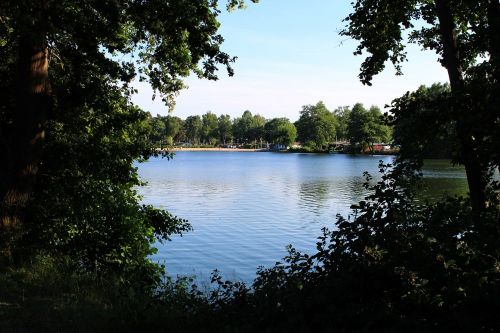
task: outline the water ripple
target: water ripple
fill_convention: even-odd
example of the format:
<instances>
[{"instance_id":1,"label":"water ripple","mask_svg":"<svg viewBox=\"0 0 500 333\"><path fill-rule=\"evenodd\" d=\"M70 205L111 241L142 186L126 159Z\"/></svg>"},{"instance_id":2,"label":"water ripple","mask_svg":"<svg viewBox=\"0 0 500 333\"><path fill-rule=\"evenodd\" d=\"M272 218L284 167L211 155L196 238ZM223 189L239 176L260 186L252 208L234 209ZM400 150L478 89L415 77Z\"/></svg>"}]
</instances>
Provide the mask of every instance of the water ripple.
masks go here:
<instances>
[{"instance_id":1,"label":"water ripple","mask_svg":"<svg viewBox=\"0 0 500 333\"><path fill-rule=\"evenodd\" d=\"M208 280L212 270L218 268L227 277L249 281L254 277L257 266L270 266L286 255L286 245L292 244L302 251L314 252L317 237L324 226L333 228L337 213L347 216L351 204L363 199L368 194L363 187L363 171L369 171L377 180L378 160L390 162L392 157L298 154L249 153L229 153L179 152L172 161L156 158L139 165L139 175L149 184L138 189L144 203L167 209L175 215L189 220L195 230L181 237L174 236L173 241L157 245L159 251L153 258L165 264L169 274L197 275L200 280ZM455 169L445 169L445 177L463 178L463 172ZM434 167L431 171L434 178L439 178L439 167Z\"/></svg>"}]
</instances>

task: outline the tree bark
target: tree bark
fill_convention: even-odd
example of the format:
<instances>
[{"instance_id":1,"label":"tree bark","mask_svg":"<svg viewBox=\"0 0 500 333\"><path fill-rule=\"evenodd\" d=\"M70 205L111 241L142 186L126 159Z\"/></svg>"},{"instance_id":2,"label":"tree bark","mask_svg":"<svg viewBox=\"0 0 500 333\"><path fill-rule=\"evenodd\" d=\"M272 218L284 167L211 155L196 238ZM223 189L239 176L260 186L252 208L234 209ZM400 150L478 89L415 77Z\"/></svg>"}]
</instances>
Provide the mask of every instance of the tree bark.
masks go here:
<instances>
[{"instance_id":1,"label":"tree bark","mask_svg":"<svg viewBox=\"0 0 500 333\"><path fill-rule=\"evenodd\" d=\"M484 171L477 153L477 148L474 142L472 120L474 116L474 110L470 107L470 103L466 98L464 92L465 87L462 69L460 62L460 56L457 44L456 33L454 21L449 0L435 0L436 12L438 17L443 48L443 64L446 68L448 73L452 95L452 103L453 111L456 116L457 124L457 133L459 137L463 162L466 170L473 216L474 220L478 221L480 217L480 213L484 210L486 200Z\"/></svg>"},{"instance_id":2,"label":"tree bark","mask_svg":"<svg viewBox=\"0 0 500 333\"><path fill-rule=\"evenodd\" d=\"M25 222L27 205L34 188L35 181L41 159L45 132L46 119L50 106L50 88L48 74L48 49L43 35L38 33L21 36L19 40L18 70L17 77L15 116L11 129L9 150L7 154L7 171L2 180L3 187L0 194L0 228L5 230L22 227Z\"/></svg>"}]
</instances>

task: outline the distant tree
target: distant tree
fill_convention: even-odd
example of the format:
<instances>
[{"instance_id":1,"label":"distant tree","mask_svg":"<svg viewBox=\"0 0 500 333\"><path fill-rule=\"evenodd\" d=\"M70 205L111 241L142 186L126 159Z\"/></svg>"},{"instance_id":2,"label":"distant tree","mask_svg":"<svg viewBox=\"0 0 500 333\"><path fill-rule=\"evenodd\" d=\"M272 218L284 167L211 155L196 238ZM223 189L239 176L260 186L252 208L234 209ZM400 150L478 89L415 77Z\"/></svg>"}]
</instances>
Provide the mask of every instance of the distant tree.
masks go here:
<instances>
[{"instance_id":1,"label":"distant tree","mask_svg":"<svg viewBox=\"0 0 500 333\"><path fill-rule=\"evenodd\" d=\"M360 144L365 148L369 148L373 151L373 143L378 142L388 142L391 138L391 130L389 126L385 125L379 108L374 106L373 106L367 111L361 103L358 103L353 106L350 116L347 129L349 138L352 144Z\"/></svg>"},{"instance_id":2,"label":"distant tree","mask_svg":"<svg viewBox=\"0 0 500 333\"><path fill-rule=\"evenodd\" d=\"M202 116L202 127L201 129L202 141L209 144L215 144L217 140L218 136L218 121L217 116L213 113L209 111Z\"/></svg>"},{"instance_id":3,"label":"distant tree","mask_svg":"<svg viewBox=\"0 0 500 333\"><path fill-rule=\"evenodd\" d=\"M194 116L188 116L184 122L184 128L185 134L190 143L194 144L198 144L200 141L202 127L202 123L201 118L198 114Z\"/></svg>"},{"instance_id":4,"label":"distant tree","mask_svg":"<svg viewBox=\"0 0 500 333\"><path fill-rule=\"evenodd\" d=\"M264 137L264 128L266 121L266 119L262 116L258 114L257 114L252 117L251 125L247 134L247 136L250 140L254 142L254 146L258 141L262 141Z\"/></svg>"},{"instance_id":5,"label":"distant tree","mask_svg":"<svg viewBox=\"0 0 500 333\"><path fill-rule=\"evenodd\" d=\"M336 131L336 135L339 140L343 140L348 139L348 125L351 111L349 106L342 106L344 107L339 107L333 111L333 112L337 118L338 124Z\"/></svg>"},{"instance_id":6,"label":"distant tree","mask_svg":"<svg viewBox=\"0 0 500 333\"><path fill-rule=\"evenodd\" d=\"M297 137L297 131L294 124L290 122L288 118L274 118L267 122L264 127L266 140L273 143L281 144L286 146L290 146L294 142Z\"/></svg>"},{"instance_id":7,"label":"distant tree","mask_svg":"<svg viewBox=\"0 0 500 333\"><path fill-rule=\"evenodd\" d=\"M370 136L368 129L369 116L367 111L361 103L356 103L353 107L351 111L347 130L349 139L352 144L361 144L366 143L370 140L369 136Z\"/></svg>"},{"instance_id":8,"label":"distant tree","mask_svg":"<svg viewBox=\"0 0 500 333\"><path fill-rule=\"evenodd\" d=\"M372 128L372 138L373 142L389 143L392 139L392 128L386 124L385 119L379 107L375 106L371 106L368 111L369 115L369 123Z\"/></svg>"},{"instance_id":9,"label":"distant tree","mask_svg":"<svg viewBox=\"0 0 500 333\"><path fill-rule=\"evenodd\" d=\"M160 115L155 116L157 117L153 117L149 118L150 124L150 140L155 143L160 141L164 139L165 135L165 124Z\"/></svg>"},{"instance_id":10,"label":"distant tree","mask_svg":"<svg viewBox=\"0 0 500 333\"><path fill-rule=\"evenodd\" d=\"M303 106L299 119L295 124L296 128L297 128L298 138L303 144L309 145L313 145L315 149L322 150L328 148L328 145L335 140L336 130L338 124L337 119L334 114L327 109L323 102L319 101L316 105L309 105Z\"/></svg>"},{"instance_id":11,"label":"distant tree","mask_svg":"<svg viewBox=\"0 0 500 333\"><path fill-rule=\"evenodd\" d=\"M234 138L239 142L237 143L243 143L247 142L251 140L250 135L250 131L252 127L253 117L252 113L248 110L246 110L241 117L234 119L233 124L233 128L232 130Z\"/></svg>"},{"instance_id":12,"label":"distant tree","mask_svg":"<svg viewBox=\"0 0 500 333\"><path fill-rule=\"evenodd\" d=\"M226 140L230 139L232 136L232 123L231 119L229 115L220 115L217 121L218 123L218 130L219 140L224 144L226 144Z\"/></svg>"},{"instance_id":13,"label":"distant tree","mask_svg":"<svg viewBox=\"0 0 500 333\"><path fill-rule=\"evenodd\" d=\"M174 143L178 138L183 126L183 122L181 118L169 115L163 119L165 123L165 138L166 142L170 145Z\"/></svg>"}]
</instances>

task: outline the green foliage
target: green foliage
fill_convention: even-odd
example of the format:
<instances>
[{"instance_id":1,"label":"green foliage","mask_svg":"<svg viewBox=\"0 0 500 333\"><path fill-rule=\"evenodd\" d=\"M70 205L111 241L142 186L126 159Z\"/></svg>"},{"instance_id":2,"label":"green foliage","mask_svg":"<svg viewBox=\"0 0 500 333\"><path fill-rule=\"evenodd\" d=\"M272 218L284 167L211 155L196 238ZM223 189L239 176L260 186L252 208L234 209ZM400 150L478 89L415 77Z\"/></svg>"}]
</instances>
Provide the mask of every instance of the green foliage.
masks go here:
<instances>
[{"instance_id":1,"label":"green foliage","mask_svg":"<svg viewBox=\"0 0 500 333\"><path fill-rule=\"evenodd\" d=\"M337 118L326 107L323 102L319 102L315 105L309 105L303 106L299 119L295 124L298 135L298 140L309 145L313 144L317 150L323 150L327 148L329 144L335 140L336 130L338 123Z\"/></svg>"},{"instance_id":2,"label":"green foliage","mask_svg":"<svg viewBox=\"0 0 500 333\"><path fill-rule=\"evenodd\" d=\"M336 130L337 138L340 140L346 140L349 138L348 127L351 111L350 107L346 106L342 107L340 107L333 111L333 112L337 118L338 122L337 131Z\"/></svg>"},{"instance_id":3,"label":"green foliage","mask_svg":"<svg viewBox=\"0 0 500 333\"><path fill-rule=\"evenodd\" d=\"M451 89L449 120L453 122L459 144L459 162L463 163L466 169L472 207L475 219L479 220L480 213L486 206L486 191L491 170L499 167L498 153L492 152L490 143L498 143L498 130L492 129L498 126L498 97L500 93L500 29L500 3L495 0L465 1L444 0L426 1L401 1L397 6L388 0L357 0L353 5L355 11L344 20L349 23L341 33L360 42L354 55L367 54L362 64L359 77L363 83L370 85L373 77L384 69L386 61L390 60L396 68L397 74L401 74L401 63L406 60L405 48L406 40L405 36L409 36L409 41L418 44L424 49L435 51L438 59L447 70ZM483 124L489 124L483 129Z\"/></svg>"},{"instance_id":4,"label":"green foliage","mask_svg":"<svg viewBox=\"0 0 500 333\"><path fill-rule=\"evenodd\" d=\"M215 114L211 112L207 112L202 116L202 120L201 135L203 143L208 143L214 146L218 137L218 120Z\"/></svg>"},{"instance_id":5,"label":"green foliage","mask_svg":"<svg viewBox=\"0 0 500 333\"><path fill-rule=\"evenodd\" d=\"M184 130L186 134L187 139L192 143L194 143L198 144L201 140L202 121L200 116L196 115L197 116L191 116L187 117L184 123Z\"/></svg>"},{"instance_id":6,"label":"green foliage","mask_svg":"<svg viewBox=\"0 0 500 333\"><path fill-rule=\"evenodd\" d=\"M252 141L255 143L258 140L262 139L264 136L264 132L265 118L257 114L253 115L248 109L243 113L242 117L234 119L233 126L232 130L234 138L238 143L248 143Z\"/></svg>"},{"instance_id":7,"label":"green foliage","mask_svg":"<svg viewBox=\"0 0 500 333\"><path fill-rule=\"evenodd\" d=\"M270 120L266 123L264 127L265 135L266 140L273 143L281 144L285 146L290 146L296 140L297 136L297 131L294 124L290 122L288 118L275 118Z\"/></svg>"},{"instance_id":8,"label":"green foliage","mask_svg":"<svg viewBox=\"0 0 500 333\"><path fill-rule=\"evenodd\" d=\"M27 1L9 1L0 3L0 49L1 61L0 147L4 147L12 118L17 36L42 37L50 42L53 106L48 125L46 145L27 225L22 231L21 243L0 267L0 330L25 330L70 331L77 327L91 331L131 330L208 331L499 331L498 315L500 287L500 239L498 187L489 187L487 206L474 219L468 198L449 198L427 205L415 200L410 187L417 175L413 164L381 165L382 180L372 188L373 194L353 207L351 219L338 218L335 231L326 231L318 240L316 254L303 254L290 247L284 262L260 271L251 289L239 282L224 281L216 272L213 277L214 290L205 297L189 279L163 280L160 267L147 260L153 240L167 240L171 234L190 230L186 222L167 213L139 203L134 187L141 184L132 161L142 161L154 153L148 137L173 137L175 127L161 126L129 102L135 63L141 78L150 82L170 106L172 94L182 87L181 78L192 72L214 80L217 63L228 67L233 59L218 49L223 40L217 33L217 1L157 1L43 2L44 8ZM499 5L493 1L451 1L461 65L466 71L463 104L481 113L475 120L454 109L452 120L471 125L484 120L486 125L464 133L473 134L478 159L492 169L498 166L498 103L498 58L495 52L495 30L490 11ZM436 24L435 1L385 1L357 0L346 34L361 41L357 53L371 53L362 66L361 80L368 85L389 58L397 67L404 58L402 30L413 28L411 20L421 18L429 24L409 35L412 39L442 55L444 51ZM334 139L337 128L344 128L346 115L335 117L322 103L304 107L297 125L299 139L314 149L323 149ZM419 119L440 109L447 93L440 86L406 95L393 103L397 123L406 126L413 120L406 110L415 111ZM358 105L351 111L352 130L360 136L359 142L370 142L389 133L376 122L381 112L373 108L367 111ZM263 138L264 119L247 111L234 122L233 133L242 142ZM196 116L186 119L184 127L190 141L211 136L212 122ZM423 120L415 131L419 142L428 142ZM428 129L445 130L448 123L433 115L435 123ZM483 65L472 66L478 55L486 55ZM123 53L136 56L130 63L121 62ZM404 151L413 160L422 150ZM228 1L229 8L242 6L243 1ZM398 131L398 139L409 141ZM45 14L30 18L32 12Z\"/></svg>"},{"instance_id":9,"label":"green foliage","mask_svg":"<svg viewBox=\"0 0 500 333\"><path fill-rule=\"evenodd\" d=\"M178 117L169 115L164 118L165 124L165 131L166 137L170 138L173 144L173 142L175 142L179 141L182 137L183 133L182 134L183 123L182 119Z\"/></svg>"},{"instance_id":10,"label":"green foliage","mask_svg":"<svg viewBox=\"0 0 500 333\"><path fill-rule=\"evenodd\" d=\"M21 249L30 249L35 253L41 250L51 253L59 253L75 258L84 266L98 271L119 270L147 264L146 256L152 253L151 243L156 239L166 239L169 231L177 232L190 230L186 221L175 218L164 212L140 205L134 187L141 184L132 162L144 160L154 152L148 140L149 128L146 113L131 105L121 89L100 78L96 72L85 72L78 76L75 68L67 68L52 73L59 78L53 81L52 89L58 98L49 122L43 163L39 171L39 177L30 214L30 223L26 228ZM79 101L75 101L75 94L78 90Z\"/></svg>"},{"instance_id":11,"label":"green foliage","mask_svg":"<svg viewBox=\"0 0 500 333\"><path fill-rule=\"evenodd\" d=\"M219 25L217 17L220 12L215 1L199 1L192 3L181 1L120 1L103 1L87 3L72 1L62 4L50 2L34 7L30 1L7 1L0 4L1 19L12 23L13 34L4 33L1 37L9 43L16 43L15 38L20 35L34 36L39 35L51 45L54 62L50 66L67 65L60 51L73 47L86 56L90 63L103 65L113 77L119 76L124 82L129 82L137 70L140 80L147 80L152 86L154 90L160 93L167 104L173 105L173 93L183 88L182 78L194 72L202 78L217 79L216 73L218 64L225 66L231 76L233 72L230 66L234 59L219 49L223 39L217 32ZM125 54L134 56L127 57L127 61L120 61ZM38 11L43 14L35 17L29 16ZM115 57L109 58L109 53Z\"/></svg>"},{"instance_id":12,"label":"green foliage","mask_svg":"<svg viewBox=\"0 0 500 333\"><path fill-rule=\"evenodd\" d=\"M353 107L350 113L347 128L347 133L352 144L359 144L371 148L375 142L382 142L386 143L390 141L392 134L391 129L385 124L380 111L377 107L372 107L367 111L362 104L358 103L353 106Z\"/></svg>"},{"instance_id":13,"label":"green foliage","mask_svg":"<svg viewBox=\"0 0 500 333\"><path fill-rule=\"evenodd\" d=\"M289 146L296 140L299 135L296 125L302 130L303 149L312 152L324 152L335 139L345 140L350 139L353 144L360 144L371 149L373 142L391 142L392 130L385 122L379 109L373 105L368 111L359 103L354 106L352 111L349 107L340 107L333 113L327 110L322 101L314 106L304 106L299 120L294 125L286 118L276 118L268 120L258 114L254 115L247 110L239 117L231 121L230 115L221 115L217 118L215 114L208 112L201 116L188 116L184 122L179 118L170 116L164 117L158 116L151 119L151 128L150 140L155 143L160 141L169 143L182 141L185 139L192 145L214 146L217 141L225 144L229 139L240 144L245 144L249 147L256 147L257 143L263 139L271 143ZM183 124L182 128L178 127Z\"/></svg>"},{"instance_id":14,"label":"green foliage","mask_svg":"<svg viewBox=\"0 0 500 333\"><path fill-rule=\"evenodd\" d=\"M217 131L218 129L219 140L225 145L227 140L232 139L232 123L231 119L229 115L220 115L218 119L217 120L218 124Z\"/></svg>"},{"instance_id":15,"label":"green foliage","mask_svg":"<svg viewBox=\"0 0 500 333\"><path fill-rule=\"evenodd\" d=\"M414 159L421 160L424 158L449 158L456 157L457 135L450 116L451 111L450 98L450 90L448 85L436 84L429 87L422 86L416 91L405 95L393 101L391 111L394 128L394 144L400 146L400 154L402 159Z\"/></svg>"},{"instance_id":16,"label":"green foliage","mask_svg":"<svg viewBox=\"0 0 500 333\"><path fill-rule=\"evenodd\" d=\"M401 74L401 63L406 60L405 46L407 42L404 35L409 35L409 41L421 45L424 49L433 50L440 56L440 62L445 65L443 51L444 41L439 28L438 12L436 3L441 1L402 1L396 6L389 0L357 0L353 5L354 11L344 20L349 23L341 33L360 42L354 54L359 55L368 53L362 64L359 77L364 84L371 84L371 79L385 68L385 62L389 61L395 66L397 73ZM446 1L450 7L454 27L456 28L457 47L460 54L460 66L465 70L469 69L480 56L485 57L490 51L488 47L488 27L487 12L490 1L486 0L479 1ZM417 20L422 20L426 24L416 24ZM475 28L468 29L471 25Z\"/></svg>"},{"instance_id":17,"label":"green foliage","mask_svg":"<svg viewBox=\"0 0 500 333\"><path fill-rule=\"evenodd\" d=\"M163 121L159 115L155 116L157 117L152 117L148 120L150 121L149 127L150 125L150 130L149 137L152 142L158 142L164 139L166 130L165 126L165 122Z\"/></svg>"},{"instance_id":18,"label":"green foliage","mask_svg":"<svg viewBox=\"0 0 500 333\"><path fill-rule=\"evenodd\" d=\"M0 4L0 33L2 60L0 68L6 93L16 97L16 64L21 56L21 41L29 41L38 47L49 48L49 75L51 102L46 131L46 141L26 224L21 231L21 245L15 251L20 257L40 251L68 255L79 261L82 266L99 270L116 270L147 265L147 255L152 253L151 243L157 238L167 238L169 233L189 230L186 222L154 209L140 205L134 187L140 184L133 162L143 160L155 153L148 139L174 141L182 126L179 118L168 116L163 119L152 120L150 127L147 115L129 102L134 89L129 86L137 73L140 81L148 81L169 107L173 105L173 95L183 87L182 78L193 72L206 79L217 79L218 65L225 66L231 76L233 58L219 49L223 39L217 32L219 27L217 2L211 1L151 1L45 2L34 4L29 1L7 1ZM1 122L0 145L6 144L14 128L12 115L16 107L13 97L1 99L0 116ZM45 119L38 125L45 129Z\"/></svg>"},{"instance_id":19,"label":"green foliage","mask_svg":"<svg viewBox=\"0 0 500 333\"><path fill-rule=\"evenodd\" d=\"M30 263L5 270L0 270L0 296L2 300L0 307L0 331L5 332L37 332L44 331L71 332L76 329L80 332L98 332L117 331L124 332L145 330L176 332L191 331L203 324L203 320L195 318L193 310L202 311L208 302L201 294L191 289L192 280L185 278L176 281L163 277L157 265L150 264L151 270L137 269L124 271L119 274L98 275L82 269L73 260L66 257L55 257L44 255L33 257Z\"/></svg>"},{"instance_id":20,"label":"green foliage","mask_svg":"<svg viewBox=\"0 0 500 333\"><path fill-rule=\"evenodd\" d=\"M183 128L184 122L178 117L169 115L165 117L158 115L154 117L149 118L150 127L149 140L153 143L162 146L162 144L171 145L175 142L181 141L185 135Z\"/></svg>"}]
</instances>

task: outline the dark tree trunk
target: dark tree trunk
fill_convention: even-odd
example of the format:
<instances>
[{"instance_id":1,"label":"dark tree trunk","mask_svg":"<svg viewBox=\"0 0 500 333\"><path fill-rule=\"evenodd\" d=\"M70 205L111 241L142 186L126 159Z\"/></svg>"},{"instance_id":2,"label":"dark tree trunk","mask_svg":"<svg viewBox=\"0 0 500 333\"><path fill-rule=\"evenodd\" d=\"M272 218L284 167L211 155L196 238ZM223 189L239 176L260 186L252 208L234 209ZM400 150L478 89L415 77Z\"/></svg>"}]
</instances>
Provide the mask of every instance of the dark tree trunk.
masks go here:
<instances>
[{"instance_id":1,"label":"dark tree trunk","mask_svg":"<svg viewBox=\"0 0 500 333\"><path fill-rule=\"evenodd\" d=\"M41 158L45 131L46 118L50 105L50 89L48 75L48 50L43 37L38 34L21 36L19 40L19 47L17 81L17 92L15 109L16 113L11 129L9 149L7 153L7 172L1 176L3 185L0 195L0 217L1 221L0 228L4 230L23 226L26 218L26 207L32 193Z\"/></svg>"},{"instance_id":2,"label":"dark tree trunk","mask_svg":"<svg viewBox=\"0 0 500 333\"><path fill-rule=\"evenodd\" d=\"M470 103L464 96L464 82L459 53L457 45L455 26L452 14L449 0L436 0L436 9L440 27L440 32L443 45L443 64L446 68L448 73L453 99L452 103L453 109L457 122L457 131L461 147L462 158L466 171L474 220L478 221L481 213L485 207L485 171L480 162L473 136L473 126L474 110L470 107Z\"/></svg>"}]
</instances>

